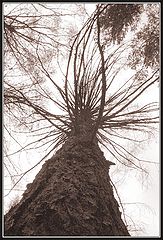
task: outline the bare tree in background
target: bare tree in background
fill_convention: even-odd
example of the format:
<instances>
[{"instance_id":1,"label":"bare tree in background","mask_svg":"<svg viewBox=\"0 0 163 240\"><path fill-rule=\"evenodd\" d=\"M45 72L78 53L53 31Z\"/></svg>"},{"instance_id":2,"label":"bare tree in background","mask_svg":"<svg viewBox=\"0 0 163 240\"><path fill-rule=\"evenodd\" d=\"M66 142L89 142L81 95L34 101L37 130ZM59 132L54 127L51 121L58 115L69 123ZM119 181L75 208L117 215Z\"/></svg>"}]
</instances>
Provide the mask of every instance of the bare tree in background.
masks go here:
<instances>
[{"instance_id":1,"label":"bare tree in background","mask_svg":"<svg viewBox=\"0 0 163 240\"><path fill-rule=\"evenodd\" d=\"M69 50L67 67L62 81L54 75L52 63L58 63L58 58L52 58L52 53L55 49L57 56L57 48L61 46L59 56L64 53L65 44L55 37L48 33L40 32L39 22L44 17L17 15L5 16L4 20L6 52L14 56L13 67L18 65L18 72L25 73L24 79L14 82L9 79L5 78L4 93L5 112L8 118L14 117L16 122L34 135L37 139L21 147L18 151L41 148L45 151L45 155L41 161L49 156L57 147L62 146L53 157L46 161L32 183L28 185L20 202L5 215L5 235L51 236L94 235L119 236L129 235L126 222L122 221L121 214L118 204L114 197L113 190L114 185L109 176L109 168L113 163L106 160L99 146L104 146L117 162L121 163L127 167L145 172L143 161L132 154L120 140L124 140L141 143L140 138L134 139L129 132L145 133L152 131L158 120L158 102L149 102L145 104L140 102L141 97L147 89L159 81L158 54L151 65L149 55L146 50L142 54L146 67L155 66L144 72L144 65L140 65L133 73L130 78L121 77L124 67L128 66L133 68L131 61L131 51L136 51L133 47L133 43L125 39L128 29L139 22L139 18L144 10L143 5L135 4L106 5L100 4L92 15L75 35ZM34 166L22 174L13 186L13 189L20 181ZM117 24L117 11L119 18L123 19L121 29L119 22ZM62 14L55 15L57 19L56 25ZM27 46L20 44L23 40L27 41ZM148 33L144 41L149 44ZM47 50L45 45L53 47ZM5 67L8 61L5 56ZM155 46L156 52L158 52L158 46ZM25 17L25 21L18 19ZM7 131L14 138L6 126ZM159 37L156 31L155 38ZM55 32L59 29L57 24ZM5 161L5 168L8 169ZM10 157L7 152L6 157ZM46 31L50 30L45 27Z\"/></svg>"}]
</instances>

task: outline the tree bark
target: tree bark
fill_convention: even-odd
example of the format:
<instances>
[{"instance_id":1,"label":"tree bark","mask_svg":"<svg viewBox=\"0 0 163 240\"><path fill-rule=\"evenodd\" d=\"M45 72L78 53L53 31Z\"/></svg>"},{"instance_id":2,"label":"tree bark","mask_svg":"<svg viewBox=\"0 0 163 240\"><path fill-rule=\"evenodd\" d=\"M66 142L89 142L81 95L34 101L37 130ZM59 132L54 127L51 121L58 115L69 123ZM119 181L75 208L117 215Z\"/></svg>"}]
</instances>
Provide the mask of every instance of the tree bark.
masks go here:
<instances>
[{"instance_id":1,"label":"tree bark","mask_svg":"<svg viewBox=\"0 0 163 240\"><path fill-rule=\"evenodd\" d=\"M70 137L69 139L55 155L50 159L46 161L32 183L27 185L27 189L24 193L22 198L18 204L10 209L10 210L5 216L5 236L84 236L129 236L128 230L122 220L118 204L114 197L113 190L110 182L109 173L109 165L97 143L92 143L88 141L84 141L76 137Z\"/></svg>"}]
</instances>

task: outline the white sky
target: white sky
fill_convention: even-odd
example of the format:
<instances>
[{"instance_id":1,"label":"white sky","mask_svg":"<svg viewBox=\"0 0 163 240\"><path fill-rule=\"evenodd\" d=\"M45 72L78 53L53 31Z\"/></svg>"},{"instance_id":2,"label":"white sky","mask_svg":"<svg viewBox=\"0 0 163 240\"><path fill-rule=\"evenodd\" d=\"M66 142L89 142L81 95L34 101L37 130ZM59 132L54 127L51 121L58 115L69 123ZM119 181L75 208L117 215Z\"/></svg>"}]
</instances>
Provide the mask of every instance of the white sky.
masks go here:
<instances>
[{"instance_id":1,"label":"white sky","mask_svg":"<svg viewBox=\"0 0 163 240\"><path fill-rule=\"evenodd\" d=\"M160 179L159 166L152 164L147 166L150 173L149 178L142 181L141 176L134 171L128 172L123 171L119 174L115 171L119 166L112 166L110 171L111 173L111 177L114 183L119 180L116 186L122 201L130 204L123 204L126 211L126 214L130 216L137 225L138 228L142 227L145 233L139 232L134 233L134 235L145 236L159 236L159 221L160 217L159 214L160 210L159 206L160 192ZM155 162L159 162L159 136L157 136L152 140L150 141L148 145L142 147L142 151L139 152L140 158L143 156L143 159L147 159ZM33 165L40 160L40 154L35 151L28 155L27 156L25 152L20 155L20 159L14 159L22 168L24 165L24 169L28 169L31 165L31 160ZM41 167L40 165L24 178L20 185L15 188L20 188L25 189L26 184L32 181L37 173ZM19 196L23 192L13 191L10 195L4 198L4 208L7 209L10 203L18 193ZM152 92L149 90L145 96L144 94L144 100L149 97L155 101L159 100L159 89L157 89ZM89 14L94 10L95 6L89 3L90 4L86 4L86 9ZM107 159L107 153L105 150L105 156ZM26 141L25 135L22 140ZM8 191L4 191L5 195ZM22 163L22 158L24 162ZM12 8L10 3L10 7ZM125 177L124 179L123 174Z\"/></svg>"}]
</instances>

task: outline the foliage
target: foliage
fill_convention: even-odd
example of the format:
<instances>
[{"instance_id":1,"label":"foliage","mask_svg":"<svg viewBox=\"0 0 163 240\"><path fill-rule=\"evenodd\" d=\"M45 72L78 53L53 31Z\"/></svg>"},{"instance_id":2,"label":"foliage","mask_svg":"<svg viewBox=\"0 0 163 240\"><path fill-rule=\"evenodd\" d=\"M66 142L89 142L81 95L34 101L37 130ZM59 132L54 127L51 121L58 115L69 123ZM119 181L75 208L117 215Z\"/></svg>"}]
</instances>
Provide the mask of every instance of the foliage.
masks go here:
<instances>
[{"instance_id":1,"label":"foliage","mask_svg":"<svg viewBox=\"0 0 163 240\"><path fill-rule=\"evenodd\" d=\"M42 10L40 5L40 7L34 4L27 4L23 5L19 4L10 12L4 16L4 41L5 67L5 75L7 78L8 74L12 74L12 70L16 67L20 74L23 69L23 74L27 75L28 78L32 76L32 81L36 83L41 80L43 80L41 77L41 72L39 68L39 63L36 52L40 54L44 60L44 64L47 65L55 54L54 50L61 44L57 41L57 37L59 26L60 16L55 13L48 12L44 9L46 15L42 15ZM9 61L10 58L13 61Z\"/></svg>"},{"instance_id":2,"label":"foliage","mask_svg":"<svg viewBox=\"0 0 163 240\"><path fill-rule=\"evenodd\" d=\"M159 4L132 4L109 4L102 13L100 17L100 23L103 31L104 39L104 44L110 44L111 42L115 43L120 44L127 35L133 33L130 31L134 31L134 37L131 41L131 51L129 57L129 64L133 69L137 69L138 67L143 65L146 67L152 67L158 68L159 62L159 31L160 27L159 22L160 21L159 16Z\"/></svg>"},{"instance_id":3,"label":"foliage","mask_svg":"<svg viewBox=\"0 0 163 240\"><path fill-rule=\"evenodd\" d=\"M103 30L104 30L105 40L111 42L113 41L113 43L117 42L119 44L121 43L130 27L133 23L138 22L141 12L142 14L143 9L143 5L141 4L108 4L108 5L102 13L100 17L100 23ZM104 5L101 6L104 7Z\"/></svg>"},{"instance_id":4,"label":"foliage","mask_svg":"<svg viewBox=\"0 0 163 240\"><path fill-rule=\"evenodd\" d=\"M159 65L159 36L160 28L159 9L159 5L155 4L148 4L145 8L147 16L147 22L140 29L135 35L134 39L133 39L131 44L132 50L129 56L129 63L133 69L137 69L139 65L141 67L143 64L146 68L151 67L157 69Z\"/></svg>"}]
</instances>

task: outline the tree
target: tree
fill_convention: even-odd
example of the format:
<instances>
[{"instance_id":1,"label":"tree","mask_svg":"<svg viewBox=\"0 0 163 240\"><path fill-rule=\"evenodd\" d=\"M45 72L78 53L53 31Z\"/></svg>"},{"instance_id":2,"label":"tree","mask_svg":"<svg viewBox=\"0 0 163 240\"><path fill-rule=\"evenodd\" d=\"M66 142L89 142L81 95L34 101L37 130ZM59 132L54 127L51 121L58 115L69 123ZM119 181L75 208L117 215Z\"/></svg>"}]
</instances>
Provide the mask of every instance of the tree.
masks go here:
<instances>
[{"instance_id":1,"label":"tree","mask_svg":"<svg viewBox=\"0 0 163 240\"><path fill-rule=\"evenodd\" d=\"M159 9L159 5L152 4L148 4L150 5L145 6L146 11L148 20L145 25L141 28L139 30L136 34L132 44L132 50L129 56L130 62L132 68L138 68L138 66L142 66L144 64L146 68L151 67L157 69L159 66L159 34L160 22Z\"/></svg>"},{"instance_id":2,"label":"tree","mask_svg":"<svg viewBox=\"0 0 163 240\"><path fill-rule=\"evenodd\" d=\"M58 84L51 75L40 55L38 43L36 51L37 62L42 73L48 81L52 83L54 91L49 93L46 85L42 86L41 82L33 86L33 92L28 92L29 86L16 85L6 82L6 87L4 93L5 102L8 109L19 109L19 114L25 113L28 118L24 122L33 132L38 133L39 138L31 143L27 147L36 142L40 143L40 147L47 145L47 151L46 158L58 146L62 145L61 149L51 158L45 162L32 184L28 185L21 201L8 212L5 217L5 235L113 235L129 235L126 224L123 223L117 202L114 197L113 190L114 185L108 174L111 162L106 160L98 144L106 147L115 160L131 168L135 168L141 171L145 171L142 165L142 161L128 151L118 139L126 139L130 141L140 142L140 140L124 136L123 132L128 131L145 132L158 122L158 104L155 102L138 105L141 95L159 80L159 69L151 70L150 76L143 77L137 72L133 72L130 78L121 79L121 73L128 60L126 52L130 45L129 43L107 46L103 38L101 21L107 8L110 9L110 4L106 5L98 5L95 11L76 35L70 49L65 78L64 85ZM60 110L61 115L48 110L47 101L52 101ZM55 95L60 95L60 101L56 100ZM46 103L42 104L42 99L46 99ZM18 181L26 174L25 172ZM39 121L39 125L34 124Z\"/></svg>"},{"instance_id":3,"label":"tree","mask_svg":"<svg viewBox=\"0 0 163 240\"><path fill-rule=\"evenodd\" d=\"M120 44L126 36L130 29L135 32L134 38L131 42L131 51L129 55L130 62L130 66L135 69L140 65L141 68L143 64L147 67L158 68L159 62L159 26L160 28L159 4L155 4L149 3L151 4L110 4L103 12L100 18L100 23L102 28L104 32L105 44L107 44L111 42ZM119 24L119 19L122 21Z\"/></svg>"}]
</instances>

